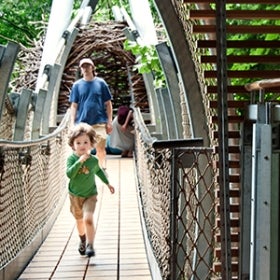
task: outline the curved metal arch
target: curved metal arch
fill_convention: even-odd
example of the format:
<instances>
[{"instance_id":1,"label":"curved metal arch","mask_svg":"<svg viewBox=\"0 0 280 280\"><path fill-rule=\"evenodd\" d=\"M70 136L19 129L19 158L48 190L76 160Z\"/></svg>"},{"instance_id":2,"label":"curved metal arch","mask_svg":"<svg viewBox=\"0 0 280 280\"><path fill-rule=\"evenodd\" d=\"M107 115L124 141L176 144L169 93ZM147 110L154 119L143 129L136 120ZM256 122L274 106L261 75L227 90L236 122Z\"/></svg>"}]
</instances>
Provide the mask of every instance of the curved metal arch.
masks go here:
<instances>
[{"instance_id":1,"label":"curved metal arch","mask_svg":"<svg viewBox=\"0 0 280 280\"><path fill-rule=\"evenodd\" d=\"M206 146L209 146L209 137L204 107L197 75L196 76L195 66L191 56L191 52L187 43L184 31L174 7L174 5L171 0L153 0L157 8L168 35L175 62L177 66L179 77L181 78L186 100L190 120L191 132L193 138L198 137L202 137Z\"/></svg>"},{"instance_id":2,"label":"curved metal arch","mask_svg":"<svg viewBox=\"0 0 280 280\"><path fill-rule=\"evenodd\" d=\"M208 147L210 142L206 116L202 93L191 51L186 40L186 35L184 29L173 4L172 0L154 0L161 18L166 30L170 43L171 52L173 52L173 58L177 67L178 75L179 79L182 83L182 87L187 106L190 124L190 130L192 138L202 138L204 145ZM208 274L209 266L205 263L199 263L199 254L204 251L205 245L205 239L201 236L196 236L197 240L197 250L194 251L195 254L192 265L196 268L197 277L203 277ZM184 252L180 251L177 256L176 264L171 261L171 274L176 277L179 275L178 267L184 267ZM212 202L211 199L211 195L208 194L206 199L203 202L203 209L211 209ZM182 226L178 226L178 235L182 241L183 244L187 244L184 235L184 229ZM199 210L197 213L198 224L196 225L196 229L205 222L202 214ZM212 258L212 254L210 251L204 256L209 265L213 262ZM185 204L185 199L183 195L178 199L179 209L184 209L180 207ZM205 230L205 234L211 236L212 226L209 224ZM202 197L201 188L197 187L197 193L198 197ZM210 182L211 178L210 173L205 179ZM214 223L214 218L211 223ZM175 92L171 94L177 94Z\"/></svg>"}]
</instances>

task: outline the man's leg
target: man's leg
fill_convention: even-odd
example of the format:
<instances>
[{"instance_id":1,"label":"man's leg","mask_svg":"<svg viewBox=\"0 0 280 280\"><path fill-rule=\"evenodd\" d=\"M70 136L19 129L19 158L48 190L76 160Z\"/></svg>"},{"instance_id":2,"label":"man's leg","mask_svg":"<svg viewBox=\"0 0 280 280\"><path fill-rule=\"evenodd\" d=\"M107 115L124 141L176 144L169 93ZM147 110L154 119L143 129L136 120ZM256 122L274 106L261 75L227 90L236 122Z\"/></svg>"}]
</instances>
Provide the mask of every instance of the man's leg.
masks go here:
<instances>
[{"instance_id":1,"label":"man's leg","mask_svg":"<svg viewBox=\"0 0 280 280\"><path fill-rule=\"evenodd\" d=\"M106 128L105 124L96 124L98 125L93 125L93 127L96 133L96 146L95 144L96 151L96 155L98 158L100 167L104 169L105 167L106 169L106 141L107 137Z\"/></svg>"},{"instance_id":2,"label":"man's leg","mask_svg":"<svg viewBox=\"0 0 280 280\"><path fill-rule=\"evenodd\" d=\"M100 141L96 146L96 155L98 158L100 167L104 169L105 167L106 169L106 149L104 144L100 144Z\"/></svg>"}]
</instances>

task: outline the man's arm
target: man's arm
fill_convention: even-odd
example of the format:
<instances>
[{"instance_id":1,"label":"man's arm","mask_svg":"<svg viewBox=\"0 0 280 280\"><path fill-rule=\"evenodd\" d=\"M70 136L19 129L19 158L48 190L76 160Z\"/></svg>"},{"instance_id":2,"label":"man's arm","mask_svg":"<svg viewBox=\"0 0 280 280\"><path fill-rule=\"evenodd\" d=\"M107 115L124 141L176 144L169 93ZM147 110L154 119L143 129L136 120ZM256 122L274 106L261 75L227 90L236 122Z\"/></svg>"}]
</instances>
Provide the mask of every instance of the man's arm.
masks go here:
<instances>
[{"instance_id":1,"label":"man's arm","mask_svg":"<svg viewBox=\"0 0 280 280\"><path fill-rule=\"evenodd\" d=\"M75 102L71 103L70 110L70 127L73 127L75 123L77 111L78 105L78 103L73 103Z\"/></svg>"},{"instance_id":2,"label":"man's arm","mask_svg":"<svg viewBox=\"0 0 280 280\"><path fill-rule=\"evenodd\" d=\"M109 100L105 102L106 106L107 117L108 119L106 126L106 130L107 134L110 134L112 131L112 121L113 111L112 104L111 100Z\"/></svg>"}]
</instances>

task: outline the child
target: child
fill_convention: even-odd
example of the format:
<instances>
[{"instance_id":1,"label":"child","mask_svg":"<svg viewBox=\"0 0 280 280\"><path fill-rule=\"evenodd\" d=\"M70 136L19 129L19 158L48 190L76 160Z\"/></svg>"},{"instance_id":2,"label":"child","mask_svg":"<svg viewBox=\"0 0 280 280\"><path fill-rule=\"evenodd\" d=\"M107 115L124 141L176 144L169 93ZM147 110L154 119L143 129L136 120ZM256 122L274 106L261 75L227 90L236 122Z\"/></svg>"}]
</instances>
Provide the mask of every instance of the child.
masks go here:
<instances>
[{"instance_id":1,"label":"child","mask_svg":"<svg viewBox=\"0 0 280 280\"><path fill-rule=\"evenodd\" d=\"M80 242L78 250L81 255L86 255L89 257L95 256L95 252L93 246L95 234L95 229L93 220L93 216L97 200L97 189L95 179L96 174L108 187L111 193L114 194L114 187L109 182L102 168L100 168L97 157L91 154L95 141L95 131L91 126L85 123L81 123L76 125L71 132L68 143L74 152L67 158L67 167L66 174L70 180L69 183L70 210L76 220L76 225L80 238Z\"/></svg>"}]
</instances>

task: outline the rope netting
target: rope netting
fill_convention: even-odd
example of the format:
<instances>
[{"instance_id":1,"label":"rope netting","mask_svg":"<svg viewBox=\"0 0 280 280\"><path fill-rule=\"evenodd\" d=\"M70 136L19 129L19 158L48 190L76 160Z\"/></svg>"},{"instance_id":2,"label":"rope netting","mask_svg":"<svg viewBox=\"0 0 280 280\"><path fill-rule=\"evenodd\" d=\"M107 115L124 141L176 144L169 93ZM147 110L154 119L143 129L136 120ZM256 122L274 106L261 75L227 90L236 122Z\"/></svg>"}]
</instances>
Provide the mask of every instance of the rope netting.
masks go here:
<instances>
[{"instance_id":1,"label":"rope netting","mask_svg":"<svg viewBox=\"0 0 280 280\"><path fill-rule=\"evenodd\" d=\"M213 271L215 243L215 232L217 228L215 221L217 202L214 195L218 185L215 180L214 155L212 149L197 147L155 148L156 139L151 137L140 116L136 110L135 114L136 122L136 154L137 176L143 214L147 231L147 236L160 271L162 279L213 279L217 276Z\"/></svg>"},{"instance_id":2,"label":"rope netting","mask_svg":"<svg viewBox=\"0 0 280 280\"><path fill-rule=\"evenodd\" d=\"M43 139L33 142L26 142L24 145L19 143L5 142L0 142L0 211L1 215L0 222L0 245L1 255L0 268L4 267L29 245L38 234L42 233L44 226L50 221L52 216L56 216L55 212L59 210L59 204L63 201L66 196L66 191L67 179L65 173L65 164L66 158L69 153L67 139L68 141L66 123L64 122L53 134Z\"/></svg>"},{"instance_id":3,"label":"rope netting","mask_svg":"<svg viewBox=\"0 0 280 280\"><path fill-rule=\"evenodd\" d=\"M109 85L114 99L113 103L114 109L123 104L130 105L132 86L133 90L135 106L139 106L144 111L148 112L148 105L145 87L142 77L133 70L135 59L131 54L123 49L123 43L126 39L123 32L126 24L113 22L99 23L92 22L86 29L80 30L74 43L66 64L61 82L57 113L63 116L62 121L55 131L47 136L34 141L23 141L16 143L12 142L16 116L16 106L7 100L2 112L0 136L0 211L1 215L0 222L0 248L1 252L0 270L4 268L30 245L36 236L43 236L44 227L56 216L65 197L67 189L67 179L65 173L65 164L68 153L67 134L67 124L68 120L67 111L69 107L68 97L73 82L79 78L78 62L84 56L92 57L97 67L98 75L104 78ZM10 92L20 93L23 89L35 90L43 46L43 40L35 42L33 48L26 49L22 48L16 61L13 78L10 82ZM32 116L34 108L30 104L28 117ZM25 130L30 132L30 126Z\"/></svg>"}]
</instances>

